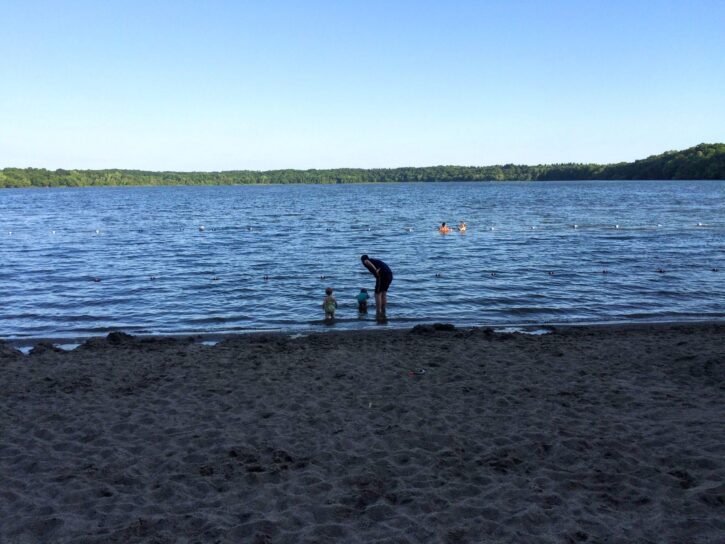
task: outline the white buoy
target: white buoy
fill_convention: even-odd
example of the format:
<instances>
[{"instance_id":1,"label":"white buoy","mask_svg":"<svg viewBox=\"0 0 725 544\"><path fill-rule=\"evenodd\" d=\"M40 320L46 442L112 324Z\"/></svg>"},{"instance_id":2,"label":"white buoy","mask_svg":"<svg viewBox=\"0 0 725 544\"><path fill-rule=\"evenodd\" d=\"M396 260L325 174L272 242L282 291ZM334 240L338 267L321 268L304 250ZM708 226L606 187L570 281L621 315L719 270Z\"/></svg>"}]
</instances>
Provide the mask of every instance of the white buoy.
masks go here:
<instances>
[{"instance_id":1,"label":"white buoy","mask_svg":"<svg viewBox=\"0 0 725 544\"><path fill-rule=\"evenodd\" d=\"M700 222L699 223L698 221L697 226L700 227L704 226L704 224Z\"/></svg>"},{"instance_id":2,"label":"white buoy","mask_svg":"<svg viewBox=\"0 0 725 544\"><path fill-rule=\"evenodd\" d=\"M578 225L577 224L573 224L573 228L576 229L578 228Z\"/></svg>"},{"instance_id":3,"label":"white buoy","mask_svg":"<svg viewBox=\"0 0 725 544\"><path fill-rule=\"evenodd\" d=\"M52 229L51 234L56 234L56 232L57 231L53 230Z\"/></svg>"},{"instance_id":4,"label":"white buoy","mask_svg":"<svg viewBox=\"0 0 725 544\"><path fill-rule=\"evenodd\" d=\"M619 225L617 223L615 226L615 229L619 229Z\"/></svg>"},{"instance_id":5,"label":"white buoy","mask_svg":"<svg viewBox=\"0 0 725 544\"><path fill-rule=\"evenodd\" d=\"M97 235L100 234L100 230L98 229L96 229L95 231L95 235L96 233Z\"/></svg>"},{"instance_id":6,"label":"white buoy","mask_svg":"<svg viewBox=\"0 0 725 544\"><path fill-rule=\"evenodd\" d=\"M536 228L537 227L533 226L532 225L531 230L535 230Z\"/></svg>"},{"instance_id":7,"label":"white buoy","mask_svg":"<svg viewBox=\"0 0 725 544\"><path fill-rule=\"evenodd\" d=\"M493 231L495 230L495 228L493 225L490 230Z\"/></svg>"},{"instance_id":8,"label":"white buoy","mask_svg":"<svg viewBox=\"0 0 725 544\"><path fill-rule=\"evenodd\" d=\"M205 226L204 225L200 225L202 226L199 226L199 231L203 231L205 230Z\"/></svg>"}]
</instances>

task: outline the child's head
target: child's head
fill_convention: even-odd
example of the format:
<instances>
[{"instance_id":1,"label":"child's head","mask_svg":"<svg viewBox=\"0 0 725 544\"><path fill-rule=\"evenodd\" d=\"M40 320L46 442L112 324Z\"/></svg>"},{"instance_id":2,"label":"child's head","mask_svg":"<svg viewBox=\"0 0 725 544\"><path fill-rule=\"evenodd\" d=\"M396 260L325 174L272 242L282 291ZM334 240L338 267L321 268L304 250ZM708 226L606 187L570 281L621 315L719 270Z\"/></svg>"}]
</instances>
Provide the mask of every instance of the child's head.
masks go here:
<instances>
[{"instance_id":1,"label":"child's head","mask_svg":"<svg viewBox=\"0 0 725 544\"><path fill-rule=\"evenodd\" d=\"M330 287L327 287L325 290L326 295L332 295L333 291L334 290Z\"/></svg>"},{"instance_id":2,"label":"child's head","mask_svg":"<svg viewBox=\"0 0 725 544\"><path fill-rule=\"evenodd\" d=\"M367 289L365 288L361 288L361 293L367 293Z\"/></svg>"}]
</instances>

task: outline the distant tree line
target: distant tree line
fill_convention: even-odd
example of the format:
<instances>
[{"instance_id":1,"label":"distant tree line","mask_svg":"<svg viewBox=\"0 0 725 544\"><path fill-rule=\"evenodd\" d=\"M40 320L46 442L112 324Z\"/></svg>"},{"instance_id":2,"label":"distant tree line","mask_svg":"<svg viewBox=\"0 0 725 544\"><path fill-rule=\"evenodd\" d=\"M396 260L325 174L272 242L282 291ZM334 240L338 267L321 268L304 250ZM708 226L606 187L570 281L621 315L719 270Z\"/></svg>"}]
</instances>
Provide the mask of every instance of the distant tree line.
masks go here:
<instances>
[{"instance_id":1,"label":"distant tree line","mask_svg":"<svg viewBox=\"0 0 725 544\"><path fill-rule=\"evenodd\" d=\"M388 169L273 170L269 171L179 172L158 172L131 170L51 170L32 168L7 168L0 170L0 188L162 185L214 185L314 183L319 184L399 182L466 181L612 180L628 180L725 179L725 144L701 144L681 151L671 151L634 162L603 165L574 163L530 166L511 164L479 167L465 166L408 167Z\"/></svg>"}]
</instances>

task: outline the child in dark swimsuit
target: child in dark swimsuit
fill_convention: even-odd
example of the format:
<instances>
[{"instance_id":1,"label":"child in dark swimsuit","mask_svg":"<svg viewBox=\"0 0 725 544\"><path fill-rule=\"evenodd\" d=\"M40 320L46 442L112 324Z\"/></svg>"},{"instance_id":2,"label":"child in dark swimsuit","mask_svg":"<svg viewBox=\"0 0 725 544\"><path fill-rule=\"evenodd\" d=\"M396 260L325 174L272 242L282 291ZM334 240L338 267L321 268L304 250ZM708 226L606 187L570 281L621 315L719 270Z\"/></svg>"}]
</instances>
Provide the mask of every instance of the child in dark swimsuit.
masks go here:
<instances>
[{"instance_id":1,"label":"child in dark swimsuit","mask_svg":"<svg viewBox=\"0 0 725 544\"><path fill-rule=\"evenodd\" d=\"M367 302L369 298L367 290L368 289L362 288L357 296L358 306L359 313L367 313Z\"/></svg>"}]
</instances>

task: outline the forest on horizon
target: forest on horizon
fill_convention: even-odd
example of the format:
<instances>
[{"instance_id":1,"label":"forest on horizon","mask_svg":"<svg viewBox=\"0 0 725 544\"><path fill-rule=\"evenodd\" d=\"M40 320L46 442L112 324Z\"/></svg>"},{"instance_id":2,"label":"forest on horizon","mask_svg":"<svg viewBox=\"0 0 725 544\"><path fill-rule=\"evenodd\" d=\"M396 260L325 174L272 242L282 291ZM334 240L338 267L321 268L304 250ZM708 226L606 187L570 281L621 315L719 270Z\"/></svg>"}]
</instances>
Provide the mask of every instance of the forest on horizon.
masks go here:
<instances>
[{"instance_id":1,"label":"forest on horizon","mask_svg":"<svg viewBox=\"0 0 725 544\"><path fill-rule=\"evenodd\" d=\"M579 180L652 180L725 179L725 143L703 144L679 151L670 151L635 161L603 165L574 163L528 166L511 164L488 166L451 166L407 167L383 169L364 169L346 168L322 170L295 170L196 172L160 172L116 169L100 170L51 170L35 168L5 168L0 171L0 188L169 185L218 185L311 183L316 184L454 181L556 181Z\"/></svg>"}]
</instances>

